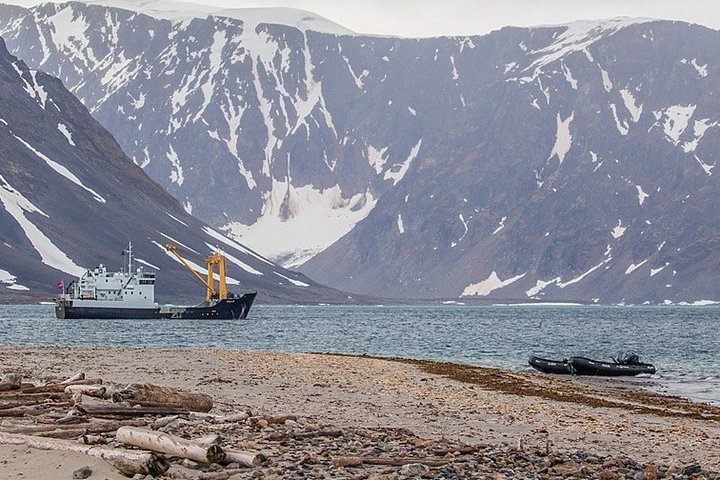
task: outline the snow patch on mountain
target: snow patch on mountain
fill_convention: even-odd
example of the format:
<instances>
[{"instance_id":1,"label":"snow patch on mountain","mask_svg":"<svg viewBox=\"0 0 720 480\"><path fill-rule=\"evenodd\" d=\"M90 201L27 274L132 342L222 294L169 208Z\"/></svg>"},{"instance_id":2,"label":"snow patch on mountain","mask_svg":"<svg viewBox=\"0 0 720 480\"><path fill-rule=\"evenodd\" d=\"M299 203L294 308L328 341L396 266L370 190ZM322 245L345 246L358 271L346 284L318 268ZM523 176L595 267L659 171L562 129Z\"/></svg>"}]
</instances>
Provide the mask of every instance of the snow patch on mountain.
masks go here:
<instances>
[{"instance_id":1,"label":"snow patch on mountain","mask_svg":"<svg viewBox=\"0 0 720 480\"><path fill-rule=\"evenodd\" d=\"M228 8L168 0L89 0L82 2L91 5L97 5L128 10L144 14L154 18L170 20L176 23L187 22L194 18L205 18L210 15L220 17L234 18L243 21L247 28L254 30L258 25L263 23L290 26L304 31L308 30L339 35L354 35L354 32L312 12L291 8Z\"/></svg>"},{"instance_id":2,"label":"snow patch on mountain","mask_svg":"<svg viewBox=\"0 0 720 480\"><path fill-rule=\"evenodd\" d=\"M616 127L620 134L624 136L628 134L629 130L629 125L625 120L621 121L618 116L617 109L615 104L610 104L610 108L616 125Z\"/></svg>"},{"instance_id":3,"label":"snow patch on mountain","mask_svg":"<svg viewBox=\"0 0 720 480\"><path fill-rule=\"evenodd\" d=\"M574 52L587 51L587 48L601 38L611 35L628 26L653 21L652 19L642 18L635 18L620 17L603 20L580 20L564 25L559 25L551 27L565 27L564 31L556 37L554 42L550 46L530 53L542 55L532 63L529 68L534 68L538 71L542 67L569 55ZM542 26L549 28L550 26Z\"/></svg>"},{"instance_id":4,"label":"snow patch on mountain","mask_svg":"<svg viewBox=\"0 0 720 480\"><path fill-rule=\"evenodd\" d=\"M629 267L625 270L625 275L629 275L630 274L644 265L649 259L646 259L641 262L637 264L631 263Z\"/></svg>"},{"instance_id":5,"label":"snow patch on mountain","mask_svg":"<svg viewBox=\"0 0 720 480\"><path fill-rule=\"evenodd\" d=\"M665 109L664 112L661 112L664 118L663 126L663 130L668 139L672 141L676 146L679 142L680 136L685 132L690 120L694 113L697 106L690 104L686 106L678 105L671 106Z\"/></svg>"},{"instance_id":6,"label":"snow patch on mountain","mask_svg":"<svg viewBox=\"0 0 720 480\"><path fill-rule=\"evenodd\" d=\"M689 62L686 58L682 58L680 62L684 64L688 64L694 67L698 74L698 76L702 78L707 77L708 73L707 68L708 64L701 65L697 63L697 59L695 57Z\"/></svg>"},{"instance_id":7,"label":"snow patch on mountain","mask_svg":"<svg viewBox=\"0 0 720 480\"><path fill-rule=\"evenodd\" d=\"M612 231L611 232L612 238L617 239L623 236L627 228L622 226L622 220L618 218L618 225L614 227Z\"/></svg>"},{"instance_id":8,"label":"snow patch on mountain","mask_svg":"<svg viewBox=\"0 0 720 480\"><path fill-rule=\"evenodd\" d=\"M306 283L299 280L293 279L285 275L281 274L277 272L273 272L276 273L274 274L288 281L294 285L301 287L309 287L310 285Z\"/></svg>"},{"instance_id":9,"label":"snow patch on mountain","mask_svg":"<svg viewBox=\"0 0 720 480\"><path fill-rule=\"evenodd\" d=\"M395 164L385 172L384 177L385 180L392 179L394 186L403 179L409 168L411 163L417 156L423 141L421 138L411 150L407 158L401 164Z\"/></svg>"},{"instance_id":10,"label":"snow patch on mountain","mask_svg":"<svg viewBox=\"0 0 720 480\"><path fill-rule=\"evenodd\" d=\"M687 142L682 145L683 150L687 153L694 152L699 142L703 137L709 128L718 126L718 121L712 122L708 119L704 119L700 120L696 120L694 123L693 132L695 138L692 140Z\"/></svg>"},{"instance_id":11,"label":"snow patch on mountain","mask_svg":"<svg viewBox=\"0 0 720 480\"><path fill-rule=\"evenodd\" d=\"M566 155L569 151L572 145L572 135L570 129L570 125L574 117L574 111L563 121L559 112L557 115L557 126L555 143L548 159L549 160L553 158L553 156L557 156L560 164L562 164Z\"/></svg>"},{"instance_id":12,"label":"snow patch on mountain","mask_svg":"<svg viewBox=\"0 0 720 480\"><path fill-rule=\"evenodd\" d=\"M45 108L48 95L43 86L38 83L36 77L36 70L27 70L30 77L31 82L25 78L25 72L14 62L12 65L20 78L23 82L23 85L25 90L31 98L35 99L42 108Z\"/></svg>"},{"instance_id":13,"label":"snow patch on mountain","mask_svg":"<svg viewBox=\"0 0 720 480\"><path fill-rule=\"evenodd\" d=\"M46 217L48 216L15 189L0 174L0 201L6 210L17 222L36 251L40 256L43 263L58 270L77 276L81 275L85 270L77 265L46 236L30 219L26 217L26 213L36 213Z\"/></svg>"},{"instance_id":14,"label":"snow patch on mountain","mask_svg":"<svg viewBox=\"0 0 720 480\"><path fill-rule=\"evenodd\" d=\"M0 285L3 285L7 288L13 290L27 291L30 289L23 285L17 283L17 277L13 275L9 272L0 268Z\"/></svg>"},{"instance_id":15,"label":"snow patch on mountain","mask_svg":"<svg viewBox=\"0 0 720 480\"><path fill-rule=\"evenodd\" d=\"M376 173L379 174L383 171L383 167L387 161L386 153L389 147L385 147L381 149L368 145L367 148L367 156L370 166L372 166Z\"/></svg>"},{"instance_id":16,"label":"snow patch on mountain","mask_svg":"<svg viewBox=\"0 0 720 480\"><path fill-rule=\"evenodd\" d=\"M168 159L171 163L173 169L170 174L170 178L171 182L181 186L184 181L183 169L180 164L178 156L173 147L169 145L169 150L166 155Z\"/></svg>"},{"instance_id":17,"label":"snow patch on mountain","mask_svg":"<svg viewBox=\"0 0 720 480\"><path fill-rule=\"evenodd\" d=\"M651 269L650 274L651 277L653 277L664 270L666 267L670 265L667 261L663 266L659 267L660 268Z\"/></svg>"},{"instance_id":18,"label":"snow patch on mountain","mask_svg":"<svg viewBox=\"0 0 720 480\"><path fill-rule=\"evenodd\" d=\"M94 190L86 186L71 172L64 166L52 160L21 138L11 132L12 135L36 156L46 162L46 164L56 172L93 195L96 201L102 203L106 203L105 197L103 197Z\"/></svg>"},{"instance_id":19,"label":"snow patch on mountain","mask_svg":"<svg viewBox=\"0 0 720 480\"><path fill-rule=\"evenodd\" d=\"M537 297L547 286L551 285L556 284L561 281L561 277L557 277L547 281L545 281L538 279L535 286L529 289L525 292L528 297Z\"/></svg>"},{"instance_id":20,"label":"snow patch on mountain","mask_svg":"<svg viewBox=\"0 0 720 480\"><path fill-rule=\"evenodd\" d=\"M71 146L75 146L75 144L72 138L72 135L68 128L65 124L59 122L58 126L58 130L64 135L68 142Z\"/></svg>"},{"instance_id":21,"label":"snow patch on mountain","mask_svg":"<svg viewBox=\"0 0 720 480\"><path fill-rule=\"evenodd\" d=\"M297 187L274 179L271 191L266 194L262 215L254 224L247 225L237 222L231 222L223 227L229 234L251 248L257 250L286 267L297 267L350 231L355 224L366 217L376 205L377 200L369 190L346 199L338 185L322 190L317 189L309 185Z\"/></svg>"},{"instance_id":22,"label":"snow patch on mountain","mask_svg":"<svg viewBox=\"0 0 720 480\"><path fill-rule=\"evenodd\" d=\"M643 105L642 104L638 105L636 104L636 100L634 96L630 90L626 89L621 89L620 93L626 108L630 112L633 122L637 123L641 117Z\"/></svg>"},{"instance_id":23,"label":"snow patch on mountain","mask_svg":"<svg viewBox=\"0 0 720 480\"><path fill-rule=\"evenodd\" d=\"M523 278L526 274L525 273L511 277L502 281L494 270L488 277L487 279L477 283L468 285L461 294L461 296L486 296L494 291L505 287Z\"/></svg>"},{"instance_id":24,"label":"snow patch on mountain","mask_svg":"<svg viewBox=\"0 0 720 480\"><path fill-rule=\"evenodd\" d=\"M400 234L404 234L405 232L402 216L403 215L399 214L397 216L397 224L398 230Z\"/></svg>"}]
</instances>

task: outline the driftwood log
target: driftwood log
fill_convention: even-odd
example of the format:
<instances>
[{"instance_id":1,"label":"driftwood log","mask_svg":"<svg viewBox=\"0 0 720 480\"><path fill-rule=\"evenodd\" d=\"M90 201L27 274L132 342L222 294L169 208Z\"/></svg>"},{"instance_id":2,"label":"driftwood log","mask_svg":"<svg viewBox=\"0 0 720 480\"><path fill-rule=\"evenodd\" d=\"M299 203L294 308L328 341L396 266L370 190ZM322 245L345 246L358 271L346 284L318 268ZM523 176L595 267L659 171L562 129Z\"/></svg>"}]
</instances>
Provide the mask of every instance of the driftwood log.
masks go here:
<instances>
[{"instance_id":1,"label":"driftwood log","mask_svg":"<svg viewBox=\"0 0 720 480\"><path fill-rule=\"evenodd\" d=\"M78 425L58 425L54 424L40 425L24 425L20 424L0 426L0 431L7 433L46 436L45 432L76 431L81 431L77 436L84 434L92 434L110 432L114 431L123 426L146 426L149 422L144 419L131 419L122 421L113 421L97 420Z\"/></svg>"},{"instance_id":2,"label":"driftwood log","mask_svg":"<svg viewBox=\"0 0 720 480\"><path fill-rule=\"evenodd\" d=\"M80 385L69 385L65 387L64 392L73 395L79 394L102 399L105 395L106 391L106 387L101 385L93 385L84 384Z\"/></svg>"},{"instance_id":3,"label":"driftwood log","mask_svg":"<svg viewBox=\"0 0 720 480\"><path fill-rule=\"evenodd\" d=\"M72 376L61 382L59 383L61 384L70 385L74 382L85 380L85 375L82 371Z\"/></svg>"},{"instance_id":4,"label":"driftwood log","mask_svg":"<svg viewBox=\"0 0 720 480\"><path fill-rule=\"evenodd\" d=\"M7 373L0 381L0 391L18 390L21 389L22 381L22 375L15 373Z\"/></svg>"},{"instance_id":5,"label":"driftwood log","mask_svg":"<svg viewBox=\"0 0 720 480\"><path fill-rule=\"evenodd\" d=\"M212 409L213 403L212 398L208 395L200 393L195 393L187 392L170 387L165 387L144 383L136 383L128 385L125 389L113 393L112 398L113 402L126 402L132 405L139 405L149 407L175 407L195 412L208 412Z\"/></svg>"},{"instance_id":6,"label":"driftwood log","mask_svg":"<svg viewBox=\"0 0 720 480\"><path fill-rule=\"evenodd\" d=\"M116 437L116 441L129 445L136 446L141 448L203 463L219 463L223 461L226 455L222 448L216 445L205 446L201 446L189 440L165 433L132 427L122 427L117 430Z\"/></svg>"},{"instance_id":7,"label":"driftwood log","mask_svg":"<svg viewBox=\"0 0 720 480\"><path fill-rule=\"evenodd\" d=\"M67 383L60 383L50 384L22 389L19 393L62 393L68 385L82 385L101 384L103 383L102 379L85 379L83 380L78 380ZM0 398L4 398L1 391L0 392Z\"/></svg>"},{"instance_id":8,"label":"driftwood log","mask_svg":"<svg viewBox=\"0 0 720 480\"><path fill-rule=\"evenodd\" d=\"M185 409L174 407L131 407L119 405L90 405L83 407L88 415L101 418L131 418L152 415L161 415L165 416L174 415L184 415L189 412Z\"/></svg>"},{"instance_id":9,"label":"driftwood log","mask_svg":"<svg viewBox=\"0 0 720 480\"><path fill-rule=\"evenodd\" d=\"M225 457L222 462L223 464L237 463L246 467L255 467L263 465L267 462L267 458L263 453L258 453L239 451L224 449Z\"/></svg>"},{"instance_id":10,"label":"driftwood log","mask_svg":"<svg viewBox=\"0 0 720 480\"><path fill-rule=\"evenodd\" d=\"M90 446L71 441L0 432L0 444L17 445L24 445L28 447L44 450L69 451L82 453L91 456L101 458L125 475L130 476L138 474L157 476L167 471L169 464L165 458L150 452L143 452L112 448L101 446Z\"/></svg>"},{"instance_id":11,"label":"driftwood log","mask_svg":"<svg viewBox=\"0 0 720 480\"><path fill-rule=\"evenodd\" d=\"M69 403L54 403L52 404L46 404L23 406L14 407L0 410L0 417L19 417L39 415L49 412L53 408L61 408L69 406Z\"/></svg>"}]
</instances>

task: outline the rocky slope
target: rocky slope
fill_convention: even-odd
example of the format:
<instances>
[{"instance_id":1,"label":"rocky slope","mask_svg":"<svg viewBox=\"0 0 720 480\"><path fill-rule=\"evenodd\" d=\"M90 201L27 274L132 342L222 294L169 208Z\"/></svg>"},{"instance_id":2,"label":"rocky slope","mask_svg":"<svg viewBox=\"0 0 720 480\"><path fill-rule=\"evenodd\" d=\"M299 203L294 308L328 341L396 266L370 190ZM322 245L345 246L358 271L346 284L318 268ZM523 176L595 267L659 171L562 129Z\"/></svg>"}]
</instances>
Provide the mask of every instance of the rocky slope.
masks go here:
<instances>
[{"instance_id":1,"label":"rocky slope","mask_svg":"<svg viewBox=\"0 0 720 480\"><path fill-rule=\"evenodd\" d=\"M718 143L717 66L719 32L682 23L621 19L539 28L506 28L481 37L406 39L360 36L316 19L303 23L306 12L277 17L266 12L184 12L182 18L155 10L144 13L72 2L31 8L0 7L9 46L32 65L58 75L140 166L196 215L286 265L298 267L319 281L355 292L418 298L447 297L574 300L606 303L720 300L718 265L718 223L712 213L718 188L713 171Z\"/></svg>"},{"instance_id":2,"label":"rocky slope","mask_svg":"<svg viewBox=\"0 0 720 480\"><path fill-rule=\"evenodd\" d=\"M89 267L102 263L119 270L125 258L120 255L128 240L133 240L138 266L158 269L157 295L160 301L201 300L205 293L179 263L165 252L163 244L174 243L202 271L203 257L218 245L227 253L231 290L259 292L259 300L279 302L298 301L347 301L346 295L320 286L300 274L285 270L185 213L180 204L126 157L113 138L56 78L30 68L6 51L4 42L0 38L0 300L48 299L54 294L56 282L63 278L66 284Z\"/></svg>"}]
</instances>

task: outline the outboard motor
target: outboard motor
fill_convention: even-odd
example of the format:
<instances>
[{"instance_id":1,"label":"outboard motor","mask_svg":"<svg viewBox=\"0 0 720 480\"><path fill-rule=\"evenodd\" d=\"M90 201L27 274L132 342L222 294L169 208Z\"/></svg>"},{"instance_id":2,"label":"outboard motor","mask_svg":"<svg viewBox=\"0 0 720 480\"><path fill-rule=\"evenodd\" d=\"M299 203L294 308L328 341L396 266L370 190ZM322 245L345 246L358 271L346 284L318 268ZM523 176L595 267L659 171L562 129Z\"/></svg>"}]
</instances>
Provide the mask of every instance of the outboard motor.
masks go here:
<instances>
[{"instance_id":1,"label":"outboard motor","mask_svg":"<svg viewBox=\"0 0 720 480\"><path fill-rule=\"evenodd\" d=\"M639 356L637 354L630 352L620 352L614 360L617 364L624 365L638 365L640 362Z\"/></svg>"}]
</instances>

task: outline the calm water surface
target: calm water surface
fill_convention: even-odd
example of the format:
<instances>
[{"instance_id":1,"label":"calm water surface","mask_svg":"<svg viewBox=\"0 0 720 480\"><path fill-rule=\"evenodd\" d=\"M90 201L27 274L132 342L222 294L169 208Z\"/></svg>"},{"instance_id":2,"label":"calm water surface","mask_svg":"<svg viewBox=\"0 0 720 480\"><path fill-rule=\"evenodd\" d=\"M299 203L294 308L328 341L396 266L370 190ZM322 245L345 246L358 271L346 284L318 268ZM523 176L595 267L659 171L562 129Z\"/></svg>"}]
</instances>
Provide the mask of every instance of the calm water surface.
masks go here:
<instances>
[{"instance_id":1,"label":"calm water surface","mask_svg":"<svg viewBox=\"0 0 720 480\"><path fill-rule=\"evenodd\" d=\"M425 307L343 306L255 306L247 321L136 320L56 320L52 306L0 306L0 344L46 344L50 345L209 348L295 352L335 352L439 360L527 371L527 357L531 354L560 359L575 355L606 359L620 351L635 351L644 361L655 364L659 373L646 381L669 392L720 405L720 307L566 307L532 306L490 307L450 306Z\"/></svg>"}]
</instances>

